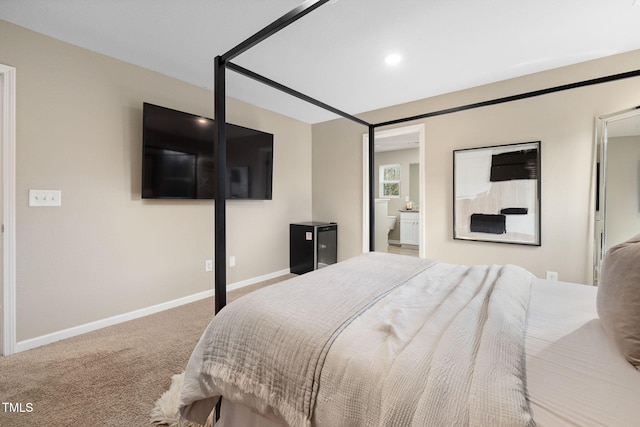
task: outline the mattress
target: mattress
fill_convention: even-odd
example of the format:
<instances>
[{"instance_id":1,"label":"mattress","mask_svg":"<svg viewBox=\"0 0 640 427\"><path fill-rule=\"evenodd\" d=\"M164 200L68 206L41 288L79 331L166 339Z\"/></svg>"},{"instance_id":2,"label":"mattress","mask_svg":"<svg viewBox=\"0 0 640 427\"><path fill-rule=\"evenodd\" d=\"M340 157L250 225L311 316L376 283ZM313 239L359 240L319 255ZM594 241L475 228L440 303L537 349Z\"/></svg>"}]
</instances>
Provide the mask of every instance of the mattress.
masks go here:
<instances>
[{"instance_id":1,"label":"mattress","mask_svg":"<svg viewBox=\"0 0 640 427\"><path fill-rule=\"evenodd\" d=\"M559 426L568 425L591 426L638 426L640 421L640 374L618 351L602 327L596 312L596 287L536 279L532 286L526 340L527 386L534 419L538 426Z\"/></svg>"},{"instance_id":2,"label":"mattress","mask_svg":"<svg viewBox=\"0 0 640 427\"><path fill-rule=\"evenodd\" d=\"M584 285L538 279L532 285L526 337L526 360L527 386L533 418L538 426L637 426L640 419L640 373L631 366L617 350L601 326L595 308L596 288ZM216 426L221 427L279 427L287 424L281 421L268 419L239 404L235 404L223 399L221 417Z\"/></svg>"}]
</instances>

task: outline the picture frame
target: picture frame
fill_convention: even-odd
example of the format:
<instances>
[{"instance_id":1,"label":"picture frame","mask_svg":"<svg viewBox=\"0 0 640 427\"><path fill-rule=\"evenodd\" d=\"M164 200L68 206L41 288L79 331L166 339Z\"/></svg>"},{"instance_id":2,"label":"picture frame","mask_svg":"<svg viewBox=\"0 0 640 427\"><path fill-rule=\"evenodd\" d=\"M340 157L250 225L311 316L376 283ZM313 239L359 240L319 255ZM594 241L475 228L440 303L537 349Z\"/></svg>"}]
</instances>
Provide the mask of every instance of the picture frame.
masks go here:
<instances>
[{"instance_id":1,"label":"picture frame","mask_svg":"<svg viewBox=\"0 0 640 427\"><path fill-rule=\"evenodd\" d=\"M541 246L541 141L519 143L455 150L453 152L454 185L453 210L453 239L526 245Z\"/></svg>"}]
</instances>

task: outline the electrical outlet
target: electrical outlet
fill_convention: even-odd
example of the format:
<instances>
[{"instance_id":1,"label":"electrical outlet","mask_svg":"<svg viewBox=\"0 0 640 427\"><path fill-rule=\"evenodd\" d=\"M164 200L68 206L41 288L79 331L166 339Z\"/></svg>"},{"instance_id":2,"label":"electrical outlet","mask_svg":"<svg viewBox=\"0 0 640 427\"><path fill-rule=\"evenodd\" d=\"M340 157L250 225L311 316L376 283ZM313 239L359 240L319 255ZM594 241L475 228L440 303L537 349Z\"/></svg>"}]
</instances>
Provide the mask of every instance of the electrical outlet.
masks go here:
<instances>
[{"instance_id":1,"label":"electrical outlet","mask_svg":"<svg viewBox=\"0 0 640 427\"><path fill-rule=\"evenodd\" d=\"M233 256L229 256L229 267L234 267L236 264L236 257L232 255Z\"/></svg>"},{"instance_id":2,"label":"electrical outlet","mask_svg":"<svg viewBox=\"0 0 640 427\"><path fill-rule=\"evenodd\" d=\"M213 261L211 260L206 260L205 263L205 272L209 272L213 271Z\"/></svg>"},{"instance_id":3,"label":"electrical outlet","mask_svg":"<svg viewBox=\"0 0 640 427\"><path fill-rule=\"evenodd\" d=\"M546 279L549 280L558 281L558 273L553 271L546 271Z\"/></svg>"}]
</instances>

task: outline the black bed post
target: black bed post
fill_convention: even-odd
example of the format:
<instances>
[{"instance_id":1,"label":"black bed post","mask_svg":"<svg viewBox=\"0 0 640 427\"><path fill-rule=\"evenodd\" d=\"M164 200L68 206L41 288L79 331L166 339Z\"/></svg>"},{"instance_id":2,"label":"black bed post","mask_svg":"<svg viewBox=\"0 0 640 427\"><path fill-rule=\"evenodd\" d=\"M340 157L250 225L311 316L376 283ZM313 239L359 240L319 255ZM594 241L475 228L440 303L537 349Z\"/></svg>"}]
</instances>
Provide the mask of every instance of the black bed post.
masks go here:
<instances>
[{"instance_id":1,"label":"black bed post","mask_svg":"<svg viewBox=\"0 0 640 427\"><path fill-rule=\"evenodd\" d=\"M214 228L215 238L214 248L215 252L215 282L214 286L215 300L215 313L219 312L226 304L226 142L226 81L225 77L226 69L232 59L309 13L328 2L330 0L308 0L303 3L227 52L216 57L214 65L215 70L214 81L215 108L214 117L216 129L216 142L214 146L214 161L216 169L215 218Z\"/></svg>"},{"instance_id":2,"label":"black bed post","mask_svg":"<svg viewBox=\"0 0 640 427\"><path fill-rule=\"evenodd\" d=\"M368 134L369 142L368 146L369 158L369 196L369 239L370 243L369 248L370 251L375 251L375 176L374 165L375 127L370 124L368 128L369 130Z\"/></svg>"},{"instance_id":3,"label":"black bed post","mask_svg":"<svg viewBox=\"0 0 640 427\"><path fill-rule=\"evenodd\" d=\"M215 282L214 286L215 300L215 313L217 314L226 304L226 188L226 109L225 100L226 96L225 83L225 61L218 55L215 60L214 106L215 110L214 115L216 134L214 149L214 158L216 174L215 215L214 229L215 237L214 249L215 253Z\"/></svg>"}]
</instances>

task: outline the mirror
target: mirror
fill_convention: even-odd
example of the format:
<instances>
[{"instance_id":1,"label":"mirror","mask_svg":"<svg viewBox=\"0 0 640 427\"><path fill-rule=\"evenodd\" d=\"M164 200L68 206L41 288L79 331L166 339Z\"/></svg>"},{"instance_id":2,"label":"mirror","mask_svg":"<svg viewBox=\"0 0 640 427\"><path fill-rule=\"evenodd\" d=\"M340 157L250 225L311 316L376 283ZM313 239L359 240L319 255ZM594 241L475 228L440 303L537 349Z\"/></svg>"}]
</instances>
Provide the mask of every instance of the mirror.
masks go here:
<instances>
[{"instance_id":1,"label":"mirror","mask_svg":"<svg viewBox=\"0 0 640 427\"><path fill-rule=\"evenodd\" d=\"M599 184L597 188L595 220L594 285L598 284L601 263L607 251L612 247L640 233L640 107L630 109L596 118L597 169L597 179Z\"/></svg>"}]
</instances>

